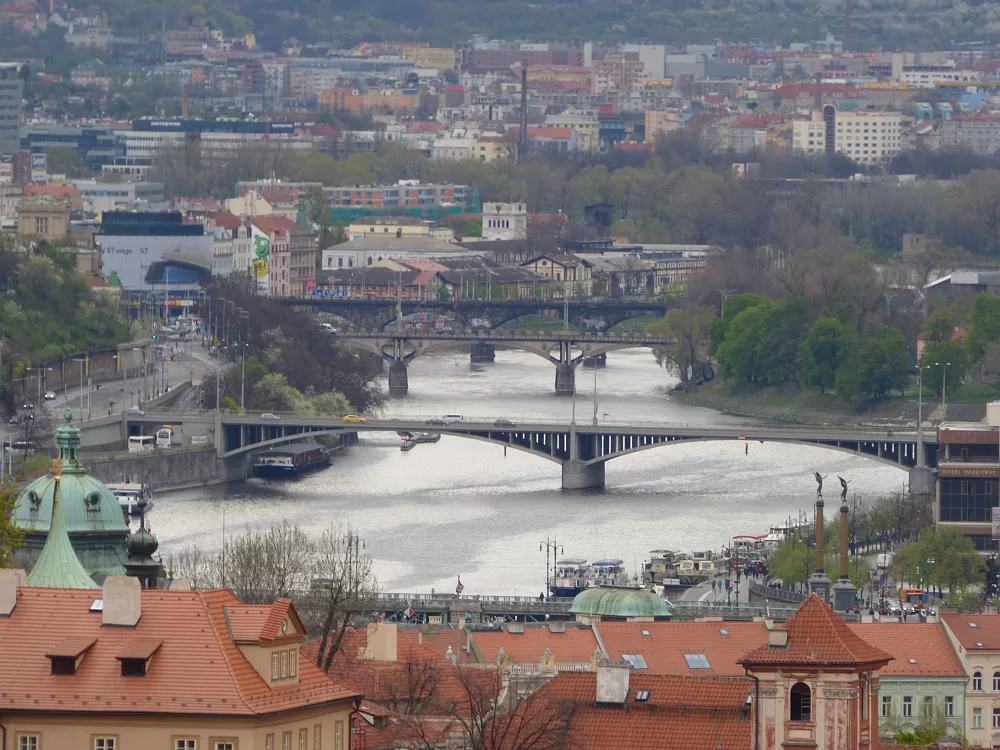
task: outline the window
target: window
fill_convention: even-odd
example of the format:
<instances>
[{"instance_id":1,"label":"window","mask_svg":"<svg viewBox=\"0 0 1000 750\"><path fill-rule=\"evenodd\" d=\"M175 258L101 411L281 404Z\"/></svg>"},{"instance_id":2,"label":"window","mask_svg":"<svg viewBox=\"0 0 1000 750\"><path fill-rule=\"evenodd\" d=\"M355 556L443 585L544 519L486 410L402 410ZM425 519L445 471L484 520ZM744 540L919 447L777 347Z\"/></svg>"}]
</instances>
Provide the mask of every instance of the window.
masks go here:
<instances>
[{"instance_id":1,"label":"window","mask_svg":"<svg viewBox=\"0 0 1000 750\"><path fill-rule=\"evenodd\" d=\"M285 651L280 652L281 662L281 678L288 678L288 653L289 652Z\"/></svg>"},{"instance_id":2,"label":"window","mask_svg":"<svg viewBox=\"0 0 1000 750\"><path fill-rule=\"evenodd\" d=\"M792 687L790 693L790 720L795 721L811 721L811 693L810 689L806 684L799 682Z\"/></svg>"},{"instance_id":3,"label":"window","mask_svg":"<svg viewBox=\"0 0 1000 750\"><path fill-rule=\"evenodd\" d=\"M695 653L687 654L687 653L683 655L689 669L711 669L710 664L705 653Z\"/></svg>"},{"instance_id":4,"label":"window","mask_svg":"<svg viewBox=\"0 0 1000 750\"><path fill-rule=\"evenodd\" d=\"M321 750L321 725L315 724L313 730L313 750Z\"/></svg>"},{"instance_id":5,"label":"window","mask_svg":"<svg viewBox=\"0 0 1000 750\"><path fill-rule=\"evenodd\" d=\"M973 728L982 728L982 708L973 708Z\"/></svg>"},{"instance_id":6,"label":"window","mask_svg":"<svg viewBox=\"0 0 1000 750\"><path fill-rule=\"evenodd\" d=\"M47 234L49 229L49 221L48 217L35 217L35 234Z\"/></svg>"},{"instance_id":7,"label":"window","mask_svg":"<svg viewBox=\"0 0 1000 750\"><path fill-rule=\"evenodd\" d=\"M284 732L282 736L282 750L291 750L291 746L292 738L291 732Z\"/></svg>"},{"instance_id":8,"label":"window","mask_svg":"<svg viewBox=\"0 0 1000 750\"><path fill-rule=\"evenodd\" d=\"M925 696L922 701L921 708L921 716L927 718L933 716L933 697L929 696Z\"/></svg>"},{"instance_id":9,"label":"window","mask_svg":"<svg viewBox=\"0 0 1000 750\"><path fill-rule=\"evenodd\" d=\"M193 739L177 739L175 742L175 750L196 750L197 746L197 740Z\"/></svg>"},{"instance_id":10,"label":"window","mask_svg":"<svg viewBox=\"0 0 1000 750\"><path fill-rule=\"evenodd\" d=\"M288 652L289 658L289 677L297 677L297 653L296 649L292 649Z\"/></svg>"},{"instance_id":11,"label":"window","mask_svg":"<svg viewBox=\"0 0 1000 750\"><path fill-rule=\"evenodd\" d=\"M213 750L236 750L236 744L235 740L229 739L223 739L221 740L215 740L212 746Z\"/></svg>"},{"instance_id":12,"label":"window","mask_svg":"<svg viewBox=\"0 0 1000 750\"><path fill-rule=\"evenodd\" d=\"M994 729L1000 728L1000 708L993 708L992 713L992 725Z\"/></svg>"},{"instance_id":13,"label":"window","mask_svg":"<svg viewBox=\"0 0 1000 750\"><path fill-rule=\"evenodd\" d=\"M1000 692L1000 671L995 671L993 674L993 691Z\"/></svg>"},{"instance_id":14,"label":"window","mask_svg":"<svg viewBox=\"0 0 1000 750\"><path fill-rule=\"evenodd\" d=\"M279 652L272 652L272 672L271 679L275 680L279 679L280 673L280 657Z\"/></svg>"},{"instance_id":15,"label":"window","mask_svg":"<svg viewBox=\"0 0 1000 750\"><path fill-rule=\"evenodd\" d=\"M912 696L903 696L903 710L902 715L905 717L912 717L913 701Z\"/></svg>"},{"instance_id":16,"label":"window","mask_svg":"<svg viewBox=\"0 0 1000 750\"><path fill-rule=\"evenodd\" d=\"M621 658L626 661L627 661L632 669L647 669L648 666L644 657L642 654L628 654L622 653Z\"/></svg>"},{"instance_id":17,"label":"window","mask_svg":"<svg viewBox=\"0 0 1000 750\"><path fill-rule=\"evenodd\" d=\"M308 750L307 746L308 740L308 729L300 729L298 737L298 750Z\"/></svg>"},{"instance_id":18,"label":"window","mask_svg":"<svg viewBox=\"0 0 1000 750\"><path fill-rule=\"evenodd\" d=\"M94 750L116 750L117 746L115 737L94 737Z\"/></svg>"},{"instance_id":19,"label":"window","mask_svg":"<svg viewBox=\"0 0 1000 750\"><path fill-rule=\"evenodd\" d=\"M274 734L267 734L265 740L265 750L274 750Z\"/></svg>"},{"instance_id":20,"label":"window","mask_svg":"<svg viewBox=\"0 0 1000 750\"><path fill-rule=\"evenodd\" d=\"M335 750L344 750L344 721L337 721L335 727Z\"/></svg>"},{"instance_id":21,"label":"window","mask_svg":"<svg viewBox=\"0 0 1000 750\"><path fill-rule=\"evenodd\" d=\"M39 744L39 739L38 735L19 735L18 737L17 746L18 750L38 750Z\"/></svg>"},{"instance_id":22,"label":"window","mask_svg":"<svg viewBox=\"0 0 1000 750\"><path fill-rule=\"evenodd\" d=\"M981 672L977 671L973 673L972 688L973 691L982 691L982 676Z\"/></svg>"},{"instance_id":23,"label":"window","mask_svg":"<svg viewBox=\"0 0 1000 750\"><path fill-rule=\"evenodd\" d=\"M892 698L889 696L882 696L881 705L881 717L887 717L891 715Z\"/></svg>"},{"instance_id":24,"label":"window","mask_svg":"<svg viewBox=\"0 0 1000 750\"><path fill-rule=\"evenodd\" d=\"M954 696L945 696L945 713L947 717L954 717Z\"/></svg>"}]
</instances>

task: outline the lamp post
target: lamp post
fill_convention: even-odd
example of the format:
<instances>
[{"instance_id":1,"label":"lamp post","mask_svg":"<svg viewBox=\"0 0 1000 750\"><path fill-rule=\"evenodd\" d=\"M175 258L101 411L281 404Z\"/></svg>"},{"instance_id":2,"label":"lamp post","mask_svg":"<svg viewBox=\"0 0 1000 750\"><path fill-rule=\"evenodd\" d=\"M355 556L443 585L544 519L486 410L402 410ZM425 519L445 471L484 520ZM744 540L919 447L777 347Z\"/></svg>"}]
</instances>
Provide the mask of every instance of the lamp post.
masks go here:
<instances>
[{"instance_id":1,"label":"lamp post","mask_svg":"<svg viewBox=\"0 0 1000 750\"><path fill-rule=\"evenodd\" d=\"M552 589L552 579L554 575L557 557L560 554L564 554L563 546L557 544L557 538L554 537L550 540L547 534L546 540L539 543L539 551L545 550L546 554L546 592L547 596L551 597ZM552 576L550 576L550 551L552 564L551 566Z\"/></svg>"},{"instance_id":2,"label":"lamp post","mask_svg":"<svg viewBox=\"0 0 1000 750\"><path fill-rule=\"evenodd\" d=\"M83 422L84 402L83 379L85 369L89 359L90 358L86 354L84 358L74 358L72 361L79 363L80 367L80 421Z\"/></svg>"},{"instance_id":3,"label":"lamp post","mask_svg":"<svg viewBox=\"0 0 1000 750\"><path fill-rule=\"evenodd\" d=\"M946 407L946 382L947 368L951 364L946 362L947 363L938 363L942 368L942 400L941 398L942 407Z\"/></svg>"},{"instance_id":4,"label":"lamp post","mask_svg":"<svg viewBox=\"0 0 1000 750\"><path fill-rule=\"evenodd\" d=\"M917 365L918 373L917 377L918 391L918 416L916 454L916 468L923 468L924 464L923 431L922 406L922 392L923 370L928 368L930 365Z\"/></svg>"},{"instance_id":5,"label":"lamp post","mask_svg":"<svg viewBox=\"0 0 1000 750\"><path fill-rule=\"evenodd\" d=\"M33 368L28 367L25 371L33 371L38 373L37 380L37 385L36 404L41 402L41 391L43 378L45 372L51 372L52 368L43 367Z\"/></svg>"}]
</instances>

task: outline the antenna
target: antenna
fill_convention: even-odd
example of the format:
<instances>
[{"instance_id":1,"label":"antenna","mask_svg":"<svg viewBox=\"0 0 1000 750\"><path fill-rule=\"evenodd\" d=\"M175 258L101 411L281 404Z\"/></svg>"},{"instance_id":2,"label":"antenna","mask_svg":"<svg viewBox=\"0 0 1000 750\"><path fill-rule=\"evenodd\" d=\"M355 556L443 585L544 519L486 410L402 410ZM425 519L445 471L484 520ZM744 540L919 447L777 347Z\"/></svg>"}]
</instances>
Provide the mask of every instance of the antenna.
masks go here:
<instances>
[{"instance_id":1,"label":"antenna","mask_svg":"<svg viewBox=\"0 0 1000 750\"><path fill-rule=\"evenodd\" d=\"M521 65L521 90L520 113L520 127L518 147L518 161L522 162L526 159L528 148L528 128L527 105L527 63L525 58Z\"/></svg>"}]
</instances>

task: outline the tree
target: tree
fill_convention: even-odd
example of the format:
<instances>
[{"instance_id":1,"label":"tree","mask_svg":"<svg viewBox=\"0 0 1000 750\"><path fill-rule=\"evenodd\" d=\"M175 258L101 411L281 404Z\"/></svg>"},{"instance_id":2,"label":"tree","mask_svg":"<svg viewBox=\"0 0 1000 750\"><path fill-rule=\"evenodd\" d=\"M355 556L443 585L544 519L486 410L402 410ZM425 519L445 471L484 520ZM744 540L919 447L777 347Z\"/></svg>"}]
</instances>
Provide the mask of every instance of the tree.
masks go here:
<instances>
[{"instance_id":1,"label":"tree","mask_svg":"<svg viewBox=\"0 0 1000 750\"><path fill-rule=\"evenodd\" d=\"M809 329L800 346L798 360L800 371L800 381L809 386L818 387L822 393L835 386L836 374L849 352L850 336L848 330L839 319L831 315L823 315Z\"/></svg>"},{"instance_id":2,"label":"tree","mask_svg":"<svg viewBox=\"0 0 1000 750\"><path fill-rule=\"evenodd\" d=\"M851 356L837 373L836 384L838 393L843 399L852 397L878 399L884 398L893 389L901 390L911 369L904 339L898 329L888 328L880 331L864 333Z\"/></svg>"},{"instance_id":3,"label":"tree","mask_svg":"<svg viewBox=\"0 0 1000 750\"><path fill-rule=\"evenodd\" d=\"M225 540L223 551L217 558L222 585L230 590L246 604L264 604L272 602L277 598L308 588L310 581L310 561L311 545L309 539L301 529L285 522L278 526L262 530L247 529Z\"/></svg>"},{"instance_id":4,"label":"tree","mask_svg":"<svg viewBox=\"0 0 1000 750\"><path fill-rule=\"evenodd\" d=\"M358 535L349 528L330 526L324 531L314 554L314 572L316 577L313 588L317 596L320 643L318 648L316 664L325 672L329 672L333 659L339 651L348 627L359 623L371 615L379 589L371 561Z\"/></svg>"},{"instance_id":5,"label":"tree","mask_svg":"<svg viewBox=\"0 0 1000 750\"><path fill-rule=\"evenodd\" d=\"M982 293L975 296L972 302L969 312L968 341L970 353L975 360L980 361L984 360L984 351L989 344L1000 340L1000 296L993 294Z\"/></svg>"},{"instance_id":6,"label":"tree","mask_svg":"<svg viewBox=\"0 0 1000 750\"><path fill-rule=\"evenodd\" d=\"M893 558L893 574L898 581L947 589L951 598L959 594L968 587L982 582L985 562L975 549L975 544L971 539L952 527L940 527L936 529L924 528L918 538L902 545L895 552Z\"/></svg>"},{"instance_id":7,"label":"tree","mask_svg":"<svg viewBox=\"0 0 1000 750\"><path fill-rule=\"evenodd\" d=\"M711 308L702 306L690 306L685 308L677 308L669 310L664 318L649 325L649 331L665 338L667 342L665 346L654 349L654 355L661 366L671 366L678 374L683 390L688 393L695 391L699 381L698 374L703 371L707 352L710 326L715 314Z\"/></svg>"},{"instance_id":8,"label":"tree","mask_svg":"<svg viewBox=\"0 0 1000 750\"><path fill-rule=\"evenodd\" d=\"M921 360L921 365L927 368L924 378L925 385L941 395L944 386L953 390L961 384L964 379L968 369L968 352L964 339L948 339L938 343L928 344L924 349Z\"/></svg>"},{"instance_id":9,"label":"tree","mask_svg":"<svg viewBox=\"0 0 1000 750\"><path fill-rule=\"evenodd\" d=\"M13 516L16 506L18 495L17 485L12 482L0 479L0 568L9 567L13 564L13 551L22 545L25 532L14 520Z\"/></svg>"}]
</instances>

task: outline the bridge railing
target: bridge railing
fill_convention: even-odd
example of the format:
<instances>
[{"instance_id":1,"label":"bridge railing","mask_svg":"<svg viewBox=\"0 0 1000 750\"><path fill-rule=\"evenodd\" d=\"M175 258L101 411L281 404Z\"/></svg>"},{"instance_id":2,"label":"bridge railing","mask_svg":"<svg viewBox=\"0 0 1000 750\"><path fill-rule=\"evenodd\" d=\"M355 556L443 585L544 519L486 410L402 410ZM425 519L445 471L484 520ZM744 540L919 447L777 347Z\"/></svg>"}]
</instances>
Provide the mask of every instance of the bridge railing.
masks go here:
<instances>
[{"instance_id":1,"label":"bridge railing","mask_svg":"<svg viewBox=\"0 0 1000 750\"><path fill-rule=\"evenodd\" d=\"M472 328L445 330L429 328L414 328L396 329L387 327L383 329L369 329L347 328L331 335L337 338L398 338L460 340L469 338L526 341L558 341L562 340L633 343L660 343L664 341L663 337L644 333L607 333L588 331L551 331L545 332L511 331L483 328Z\"/></svg>"}]
</instances>

